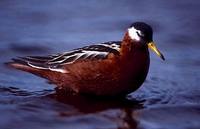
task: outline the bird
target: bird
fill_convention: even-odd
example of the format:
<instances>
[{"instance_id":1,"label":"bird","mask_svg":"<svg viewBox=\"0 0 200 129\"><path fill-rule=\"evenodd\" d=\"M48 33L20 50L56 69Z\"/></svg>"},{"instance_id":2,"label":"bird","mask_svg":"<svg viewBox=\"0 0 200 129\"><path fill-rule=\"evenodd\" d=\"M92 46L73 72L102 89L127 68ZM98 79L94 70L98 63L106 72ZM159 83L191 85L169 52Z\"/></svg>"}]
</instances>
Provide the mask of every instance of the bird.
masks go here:
<instances>
[{"instance_id":1,"label":"bird","mask_svg":"<svg viewBox=\"0 0 200 129\"><path fill-rule=\"evenodd\" d=\"M46 79L51 83L55 84L55 89L65 90L69 93L90 95L99 96L121 96L126 95L137 90L141 86L145 80L149 70L150 60L149 49L153 50L162 60L165 60L164 56L158 49L155 44L153 40L153 31L152 27L148 24L143 22L134 22L129 26L125 32L124 36L121 41L112 41L94 44L71 50L66 52L44 56L29 56L13 58L11 62L5 63L9 66L16 69L31 73Z\"/></svg>"}]
</instances>

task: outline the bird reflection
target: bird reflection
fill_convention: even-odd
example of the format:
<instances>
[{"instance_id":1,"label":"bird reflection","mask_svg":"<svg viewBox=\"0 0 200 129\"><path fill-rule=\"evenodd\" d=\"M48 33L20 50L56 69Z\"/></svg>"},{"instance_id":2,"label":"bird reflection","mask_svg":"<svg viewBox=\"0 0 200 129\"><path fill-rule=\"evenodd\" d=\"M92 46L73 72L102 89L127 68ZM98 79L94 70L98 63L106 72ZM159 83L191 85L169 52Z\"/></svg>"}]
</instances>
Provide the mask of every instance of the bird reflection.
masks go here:
<instances>
[{"instance_id":1,"label":"bird reflection","mask_svg":"<svg viewBox=\"0 0 200 129\"><path fill-rule=\"evenodd\" d=\"M64 103L70 105L74 107L78 110L83 113L90 113L97 112L109 109L114 109L123 108L128 107L126 108L138 109L143 108L143 105L141 101L138 101L134 99L130 99L119 97L103 97L93 96L73 94L65 93L67 92L60 90L62 91L56 91L55 93L48 95L50 97L62 103Z\"/></svg>"},{"instance_id":2,"label":"bird reflection","mask_svg":"<svg viewBox=\"0 0 200 129\"><path fill-rule=\"evenodd\" d=\"M92 113L97 113L106 111L111 110L119 110L119 114L116 116L112 114L107 114L103 116L113 121L114 120L116 120L117 121L118 129L133 129L137 128L137 126L138 122L135 119L136 115L135 114L135 110L137 110L143 108L143 105L141 101L133 100L135 99L120 98L114 97L116 98L105 98L92 96L88 96L82 95L73 94L59 93L62 91L60 91L53 94L47 95L51 98L62 103L69 105L76 109L77 110L72 111L68 112L70 111L63 112L63 111L59 113L61 117L65 116L66 117L77 115L82 115Z\"/></svg>"},{"instance_id":3,"label":"bird reflection","mask_svg":"<svg viewBox=\"0 0 200 129\"><path fill-rule=\"evenodd\" d=\"M16 101L21 105L20 108L32 110L37 111L38 109L42 109L54 111L56 112L56 116L55 117L63 118L67 118L79 116L84 117L84 115L91 114L95 117L102 117L109 121L114 122L114 124L116 124L118 129L133 129L137 128L138 123L136 120L137 115L136 114L137 110L143 108L143 102L132 99L122 98L118 97L112 98L101 98L93 96L89 96L73 94L62 93L59 91L60 92L55 92L51 90L45 90L41 92L28 92L15 88L10 87L8 88L0 88L1 93L2 92L9 92L10 94L15 96L14 99ZM19 99L17 99L17 96L21 96L26 98L26 102L23 98L23 101L19 101Z\"/></svg>"},{"instance_id":4,"label":"bird reflection","mask_svg":"<svg viewBox=\"0 0 200 129\"><path fill-rule=\"evenodd\" d=\"M119 129L136 129L138 124L138 122L135 118L137 117L135 111L134 113L134 109L130 108L123 108L125 109L121 109L121 116L120 114L121 123L118 128Z\"/></svg>"}]
</instances>

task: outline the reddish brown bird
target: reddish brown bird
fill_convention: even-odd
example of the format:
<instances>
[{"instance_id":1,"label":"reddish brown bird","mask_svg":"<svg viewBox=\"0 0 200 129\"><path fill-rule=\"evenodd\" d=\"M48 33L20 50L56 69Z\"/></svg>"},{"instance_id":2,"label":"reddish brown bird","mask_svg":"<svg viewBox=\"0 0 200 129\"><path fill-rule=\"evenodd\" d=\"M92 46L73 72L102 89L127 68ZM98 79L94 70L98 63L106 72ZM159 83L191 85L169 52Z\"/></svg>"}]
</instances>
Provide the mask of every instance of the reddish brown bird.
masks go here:
<instances>
[{"instance_id":1,"label":"reddish brown bird","mask_svg":"<svg viewBox=\"0 0 200 129\"><path fill-rule=\"evenodd\" d=\"M21 57L17 59L13 59L13 62L9 62L8 64L13 67L17 69L25 71L47 79L51 82L57 85L57 88L66 90L71 92L83 94L89 94L103 96L110 96L125 95L134 91L140 87L144 81L147 75L149 68L150 61L148 48L152 49L154 52L164 60L164 57L161 53L156 47L153 41L153 31L151 27L147 24L142 22L135 22L128 28L122 41L114 41L102 43L95 45L88 46L59 54L52 55L48 56L33 56Z\"/></svg>"}]
</instances>

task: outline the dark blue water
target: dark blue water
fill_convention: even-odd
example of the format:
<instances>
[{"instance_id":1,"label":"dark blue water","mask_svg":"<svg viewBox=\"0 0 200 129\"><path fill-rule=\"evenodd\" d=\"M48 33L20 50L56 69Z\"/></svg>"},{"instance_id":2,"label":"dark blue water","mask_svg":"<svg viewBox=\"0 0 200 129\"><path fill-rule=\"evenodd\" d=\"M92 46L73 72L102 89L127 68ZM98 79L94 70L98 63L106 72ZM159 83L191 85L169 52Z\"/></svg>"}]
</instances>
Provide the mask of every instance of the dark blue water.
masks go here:
<instances>
[{"instance_id":1,"label":"dark blue water","mask_svg":"<svg viewBox=\"0 0 200 129\"><path fill-rule=\"evenodd\" d=\"M162 129L200 129L200 41L200 32L199 28L200 14L200 1L190 1L184 0L175 2L174 0L163 1L157 0L123 0L119 1L113 0L107 1L87 0L89 1L55 0L51 1L47 0L22 0L18 1L8 0L1 0L0 3L0 71L0 129L7 129L90 129ZM151 54L151 67L147 79L141 88L137 91L131 94L128 99L116 100L108 99L104 100L79 96L60 95L54 92L53 85L48 84L45 80L27 73L22 72L7 68L2 63L9 61L12 57L31 55L43 55L67 51L68 50L90 44L113 40L121 40L127 27L134 21L143 21L151 24L154 29L154 39L157 43L157 45L164 54L166 58L165 62L161 61L155 54Z\"/></svg>"}]
</instances>

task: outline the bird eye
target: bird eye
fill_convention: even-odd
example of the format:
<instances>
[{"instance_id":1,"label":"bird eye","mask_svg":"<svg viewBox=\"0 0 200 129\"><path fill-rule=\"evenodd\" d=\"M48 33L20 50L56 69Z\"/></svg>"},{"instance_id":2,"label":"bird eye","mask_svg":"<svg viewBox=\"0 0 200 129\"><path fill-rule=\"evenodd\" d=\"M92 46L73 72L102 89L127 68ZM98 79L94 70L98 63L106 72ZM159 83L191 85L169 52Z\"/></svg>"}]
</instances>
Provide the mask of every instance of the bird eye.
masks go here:
<instances>
[{"instance_id":1,"label":"bird eye","mask_svg":"<svg viewBox=\"0 0 200 129\"><path fill-rule=\"evenodd\" d=\"M144 34L140 32L136 31L137 35L140 37L144 37Z\"/></svg>"}]
</instances>

